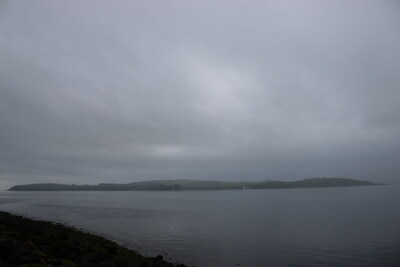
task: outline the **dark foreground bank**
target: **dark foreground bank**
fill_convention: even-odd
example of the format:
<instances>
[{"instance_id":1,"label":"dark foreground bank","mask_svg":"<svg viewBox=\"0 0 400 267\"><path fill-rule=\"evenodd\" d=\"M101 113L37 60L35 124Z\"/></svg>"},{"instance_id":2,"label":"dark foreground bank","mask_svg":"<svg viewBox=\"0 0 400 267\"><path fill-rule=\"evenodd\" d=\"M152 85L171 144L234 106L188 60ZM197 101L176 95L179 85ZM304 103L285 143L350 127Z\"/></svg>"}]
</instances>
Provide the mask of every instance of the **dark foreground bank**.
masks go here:
<instances>
[{"instance_id":1,"label":"dark foreground bank","mask_svg":"<svg viewBox=\"0 0 400 267\"><path fill-rule=\"evenodd\" d=\"M11 266L75 266L117 266L158 267L183 267L186 265L169 263L163 260L161 255L153 258L144 257L111 241L101 237L79 231L75 229L59 224L50 222L33 220L3 212L0 212L0 266L4 267Z\"/></svg>"}]
</instances>

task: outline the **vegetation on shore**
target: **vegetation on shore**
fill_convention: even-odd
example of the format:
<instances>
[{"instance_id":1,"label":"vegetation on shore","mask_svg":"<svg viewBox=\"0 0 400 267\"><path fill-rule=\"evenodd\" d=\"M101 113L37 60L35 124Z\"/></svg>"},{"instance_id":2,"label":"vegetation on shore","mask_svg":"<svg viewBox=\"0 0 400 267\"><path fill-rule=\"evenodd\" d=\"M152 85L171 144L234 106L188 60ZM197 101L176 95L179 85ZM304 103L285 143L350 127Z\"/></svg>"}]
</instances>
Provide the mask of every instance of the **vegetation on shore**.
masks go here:
<instances>
[{"instance_id":1,"label":"vegetation on shore","mask_svg":"<svg viewBox=\"0 0 400 267\"><path fill-rule=\"evenodd\" d=\"M144 257L133 251L120 246L114 242L101 237L79 231L75 229L60 224L43 221L33 220L3 212L0 212L0 266L5 267L18 266L22 266L26 267L31 266L55 267L62 266L66 267L81 266L113 266L122 267L126 266L145 267L183 267L186 265L180 264L175 264L164 261L162 256L152 257Z\"/></svg>"},{"instance_id":2,"label":"vegetation on shore","mask_svg":"<svg viewBox=\"0 0 400 267\"><path fill-rule=\"evenodd\" d=\"M107 183L103 183L96 185L77 185L55 184L39 184L17 185L10 188L9 191L140 191L153 190L166 191L189 190L217 190L240 189L266 189L289 188L303 188L326 187L354 186L377 185L372 182L345 178L308 178L297 181L274 181L252 182L236 182L214 181L190 180L158 180L152 181L136 182L125 184Z\"/></svg>"}]
</instances>

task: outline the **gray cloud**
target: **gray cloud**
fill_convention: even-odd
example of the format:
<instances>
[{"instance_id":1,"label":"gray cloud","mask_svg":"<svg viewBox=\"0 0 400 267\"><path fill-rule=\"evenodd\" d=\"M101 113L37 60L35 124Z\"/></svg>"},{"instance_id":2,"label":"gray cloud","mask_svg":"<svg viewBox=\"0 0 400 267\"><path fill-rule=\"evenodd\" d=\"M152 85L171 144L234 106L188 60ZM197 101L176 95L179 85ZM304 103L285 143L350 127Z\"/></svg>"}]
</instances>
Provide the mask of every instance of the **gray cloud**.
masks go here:
<instances>
[{"instance_id":1,"label":"gray cloud","mask_svg":"<svg viewBox=\"0 0 400 267\"><path fill-rule=\"evenodd\" d=\"M0 18L0 186L25 182L44 182L91 183L107 181L123 182L147 179L177 178L226 179L230 180L291 179L313 176L340 176L381 180L399 178L400 120L400 75L400 57L399 6L396 1L345 1L324 2L308 1L205 1L197 2L167 1L65 1L3 2Z\"/></svg>"}]
</instances>

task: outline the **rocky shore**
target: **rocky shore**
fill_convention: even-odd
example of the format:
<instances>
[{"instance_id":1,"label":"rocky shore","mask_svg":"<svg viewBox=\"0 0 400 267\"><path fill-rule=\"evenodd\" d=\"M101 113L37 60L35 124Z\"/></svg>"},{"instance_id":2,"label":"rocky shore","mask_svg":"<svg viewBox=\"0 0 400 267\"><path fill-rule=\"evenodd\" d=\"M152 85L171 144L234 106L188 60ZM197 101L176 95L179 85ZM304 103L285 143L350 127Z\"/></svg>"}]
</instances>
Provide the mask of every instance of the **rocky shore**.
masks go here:
<instances>
[{"instance_id":1,"label":"rocky shore","mask_svg":"<svg viewBox=\"0 0 400 267\"><path fill-rule=\"evenodd\" d=\"M66 267L73 266L113 266L122 267L126 266L145 267L185 267L185 265L166 262L161 255L156 257L144 257L133 251L120 246L114 242L107 239L56 223L34 220L14 215L4 212L0 212L0 266L4 267L13 266L29 267L40 266L54 267L62 266Z\"/></svg>"}]
</instances>

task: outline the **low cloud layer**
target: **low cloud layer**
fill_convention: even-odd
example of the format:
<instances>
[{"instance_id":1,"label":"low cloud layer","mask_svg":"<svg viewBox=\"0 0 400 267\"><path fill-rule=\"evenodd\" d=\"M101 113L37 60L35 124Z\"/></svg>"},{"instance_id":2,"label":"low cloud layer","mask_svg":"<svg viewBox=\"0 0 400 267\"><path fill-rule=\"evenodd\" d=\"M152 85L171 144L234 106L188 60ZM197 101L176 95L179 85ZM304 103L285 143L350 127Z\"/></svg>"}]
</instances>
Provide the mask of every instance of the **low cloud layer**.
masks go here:
<instances>
[{"instance_id":1,"label":"low cloud layer","mask_svg":"<svg viewBox=\"0 0 400 267\"><path fill-rule=\"evenodd\" d=\"M5 1L0 6L0 131L0 186L30 182L94 183L179 178L233 180L292 179L318 176L359 178L380 181L400 178L400 74L400 5L395 1L231 1L42 1Z\"/></svg>"}]
</instances>

